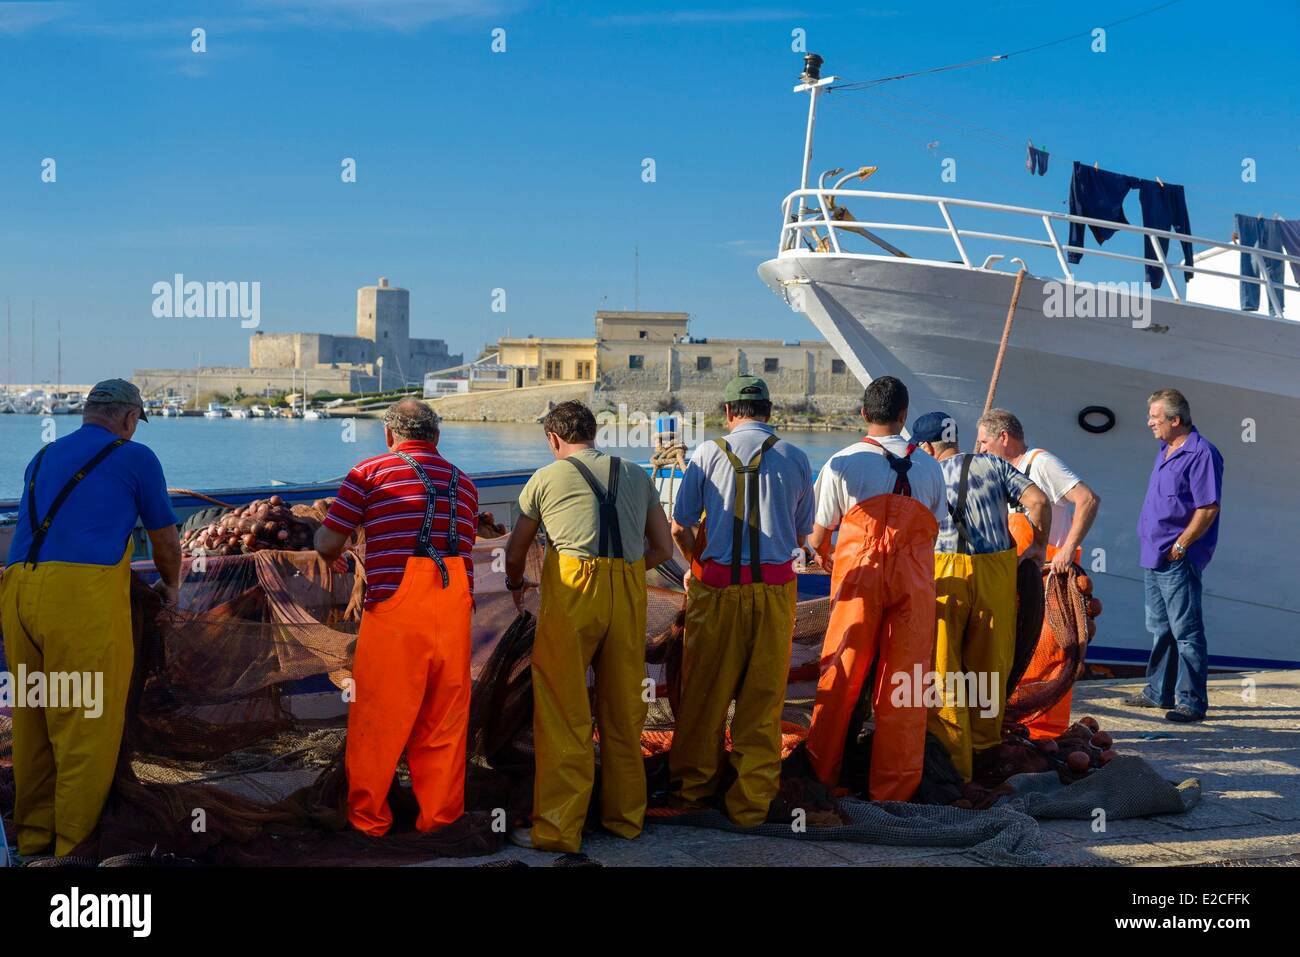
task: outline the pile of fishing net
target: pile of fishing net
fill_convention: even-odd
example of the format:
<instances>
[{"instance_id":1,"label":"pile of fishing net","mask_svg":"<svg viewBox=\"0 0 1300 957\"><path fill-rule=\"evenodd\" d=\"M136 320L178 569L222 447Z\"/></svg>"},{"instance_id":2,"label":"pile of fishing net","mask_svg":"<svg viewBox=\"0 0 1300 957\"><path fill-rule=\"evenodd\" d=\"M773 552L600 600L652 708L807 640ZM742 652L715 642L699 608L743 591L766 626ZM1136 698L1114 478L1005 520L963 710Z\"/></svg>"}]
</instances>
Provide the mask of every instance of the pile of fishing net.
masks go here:
<instances>
[{"instance_id":1,"label":"pile of fishing net","mask_svg":"<svg viewBox=\"0 0 1300 957\"><path fill-rule=\"evenodd\" d=\"M269 865L406 863L442 856L473 857L501 849L509 826L526 821L531 806L533 769L531 668L537 594L526 596L528 614L518 615L504 583L501 537L476 542L470 737L466 816L451 826L426 835L414 831L416 808L404 763L389 792L396 823L388 836L373 839L349 829L346 822L346 699L352 693L350 664L360 620L364 542L332 564L310 551L257 550L249 554L186 559L180 607L164 610L157 595L136 578L132 593L136 664L116 779L97 833L73 854L83 863L109 859ZM1042 857L1034 822L1021 811L992 806L1007 796L991 778L964 787L941 745L929 739L922 787L911 804L874 804L861 799L869 773L872 723L866 706L848 734L842 786L832 793L812 779L800 746L807 729L831 603L825 597L798 603L784 722L785 757L780 795L759 835L969 848L989 863L1041 863ZM731 826L718 810L680 814L667 808L667 760L681 667L683 607L679 569L669 566L650 575L646 649L647 671L658 687L642 740L648 779L649 825ZM0 810L12 835L12 771L4 720L0 716ZM1019 774L1051 769L1054 761L1027 742L1012 742ZM528 578L540 580L541 551L529 557ZM810 825L800 833L790 826L795 815Z\"/></svg>"}]
</instances>

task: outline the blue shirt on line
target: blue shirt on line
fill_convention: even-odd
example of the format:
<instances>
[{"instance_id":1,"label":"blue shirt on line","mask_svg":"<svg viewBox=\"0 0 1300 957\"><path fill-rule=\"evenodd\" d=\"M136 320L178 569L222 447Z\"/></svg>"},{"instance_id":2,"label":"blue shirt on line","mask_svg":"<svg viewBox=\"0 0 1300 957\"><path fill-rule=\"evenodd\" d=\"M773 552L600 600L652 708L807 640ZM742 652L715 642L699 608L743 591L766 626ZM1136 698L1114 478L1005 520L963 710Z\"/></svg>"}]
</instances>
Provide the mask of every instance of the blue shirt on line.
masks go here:
<instances>
[{"instance_id":1,"label":"blue shirt on line","mask_svg":"<svg viewBox=\"0 0 1300 957\"><path fill-rule=\"evenodd\" d=\"M56 515L41 549L39 562L56 561L80 564L115 565L121 561L129 537L139 518L147 530L157 530L178 523L171 506L162 467L154 451L139 442L127 442L107 457L75 487ZM101 426L87 424L51 444L43 455L36 481L37 521L44 520L53 501L68 480L115 437ZM29 517L28 488L32 466L30 461L25 471L19 517L6 565L24 562L33 539Z\"/></svg>"},{"instance_id":2,"label":"blue shirt on line","mask_svg":"<svg viewBox=\"0 0 1300 957\"><path fill-rule=\"evenodd\" d=\"M779 564L790 562L794 551L812 531L816 508L811 466L804 452L786 441L780 440L763 454L759 472L760 563ZM732 559L732 540L736 474L726 455L714 441L701 442L692 455L674 503L673 520L686 528L699 524L704 515L708 538L701 559L730 566ZM765 423L746 421L725 437L733 453L746 465L774 430ZM751 562L747 532L741 547L742 563Z\"/></svg>"}]
</instances>

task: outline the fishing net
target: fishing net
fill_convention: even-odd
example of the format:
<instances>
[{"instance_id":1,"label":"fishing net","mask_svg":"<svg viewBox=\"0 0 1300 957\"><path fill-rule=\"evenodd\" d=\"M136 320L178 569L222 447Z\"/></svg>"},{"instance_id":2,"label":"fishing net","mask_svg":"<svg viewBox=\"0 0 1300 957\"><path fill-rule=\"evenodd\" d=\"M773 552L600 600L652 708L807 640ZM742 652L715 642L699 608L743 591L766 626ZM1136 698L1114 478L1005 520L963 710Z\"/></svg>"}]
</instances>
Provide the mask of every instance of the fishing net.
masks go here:
<instances>
[{"instance_id":1,"label":"fishing net","mask_svg":"<svg viewBox=\"0 0 1300 957\"><path fill-rule=\"evenodd\" d=\"M399 765L389 796L396 821L383 839L361 835L347 826L344 755L351 661L362 608L364 540L333 564L311 551L260 550L250 554L186 559L180 605L168 610L138 576L133 577L132 602L136 663L117 773L97 833L73 853L79 861L193 860L221 864L398 864L444 856L470 857L500 850L508 826L525 821L531 805L533 776L531 652L538 598L534 590L525 597L526 614L518 615L504 583L504 537L480 539L474 548L475 594L467 813L459 822L426 835L415 831L416 805L405 764ZM972 847L987 843L992 820L976 820L999 796L995 781L963 786L941 744L928 738L924 776L914 811L889 811L885 817L843 801L845 793L863 793L869 775L872 721L865 702L849 730L841 790L831 794L812 778L803 751L831 601L822 598L798 602L783 728L783 781L769 819L779 835L899 843L912 839L927 810L944 813L937 841ZM684 614L680 569L669 564L650 575L646 651L647 671L658 687L642 740L648 778L650 822L687 823L667 805L667 764L680 679ZM13 784L8 719L0 713L0 810L12 835ZM999 825L1015 832L990 847L990 859L1022 852L1019 863L1035 863L1034 850L1019 831L1024 821L1007 818ZM797 809L814 825L803 835L789 833L789 820ZM530 554L528 577L540 581L541 547ZM1022 770L1045 770L1052 765L1024 763Z\"/></svg>"},{"instance_id":2,"label":"fishing net","mask_svg":"<svg viewBox=\"0 0 1300 957\"><path fill-rule=\"evenodd\" d=\"M1010 722L1029 722L1046 712L1066 694L1083 672L1088 640L1095 627L1090 620L1100 611L1100 603L1090 597L1092 585L1078 567L1073 565L1065 575L1050 572L1041 578L1031 562L1021 562L1019 568L1018 588L1022 605L1018 631L1016 659L1009 683L1006 719ZM1034 629L1032 619L1024 613L1026 601L1036 604L1040 629ZM1035 588L1033 578L1042 582Z\"/></svg>"}]
</instances>

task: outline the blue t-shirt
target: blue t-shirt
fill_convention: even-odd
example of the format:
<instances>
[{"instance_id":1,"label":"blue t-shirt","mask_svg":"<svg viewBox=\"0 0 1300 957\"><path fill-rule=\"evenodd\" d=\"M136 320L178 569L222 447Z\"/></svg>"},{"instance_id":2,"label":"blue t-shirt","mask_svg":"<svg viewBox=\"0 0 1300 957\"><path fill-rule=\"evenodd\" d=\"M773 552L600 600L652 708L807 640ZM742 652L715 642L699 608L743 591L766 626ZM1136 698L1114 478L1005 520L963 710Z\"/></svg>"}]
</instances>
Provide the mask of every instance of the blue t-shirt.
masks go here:
<instances>
[{"instance_id":1,"label":"blue t-shirt","mask_svg":"<svg viewBox=\"0 0 1300 957\"><path fill-rule=\"evenodd\" d=\"M1009 530L1008 505L1017 505L1024 491L1033 484L1030 479L1005 460L990 454L959 453L939 461L946 484L949 509L956 509L962 465L967 456L973 456L968 478L965 520L973 554L990 554L1014 548L1015 542ZM959 537L950 512L941 522L935 551L942 553L955 553L961 550Z\"/></svg>"},{"instance_id":2,"label":"blue t-shirt","mask_svg":"<svg viewBox=\"0 0 1300 957\"><path fill-rule=\"evenodd\" d=\"M106 458L75 487L55 517L40 552L39 561L57 561L81 564L114 565L121 561L130 534L139 518L148 531L176 524L160 462L152 450L140 443L127 442ZM55 497L74 474L116 437L101 426L87 424L51 444L43 455L36 481L36 509L39 521L45 518ZM25 471L19 519L6 564L24 562L33 538L29 517L28 486L32 467L30 461Z\"/></svg>"}]
</instances>

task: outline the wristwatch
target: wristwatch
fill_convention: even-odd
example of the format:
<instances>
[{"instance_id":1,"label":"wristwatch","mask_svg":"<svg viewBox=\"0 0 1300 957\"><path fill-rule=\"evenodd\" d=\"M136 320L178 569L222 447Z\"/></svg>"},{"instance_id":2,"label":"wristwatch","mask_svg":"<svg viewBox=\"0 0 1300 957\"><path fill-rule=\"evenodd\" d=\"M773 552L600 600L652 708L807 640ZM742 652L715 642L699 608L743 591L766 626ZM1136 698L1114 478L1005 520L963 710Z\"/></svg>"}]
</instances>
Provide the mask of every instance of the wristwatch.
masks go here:
<instances>
[{"instance_id":1,"label":"wristwatch","mask_svg":"<svg viewBox=\"0 0 1300 957\"><path fill-rule=\"evenodd\" d=\"M1171 550L1175 552L1178 558L1182 558L1186 553L1186 548L1180 543L1176 541L1172 546Z\"/></svg>"}]
</instances>

